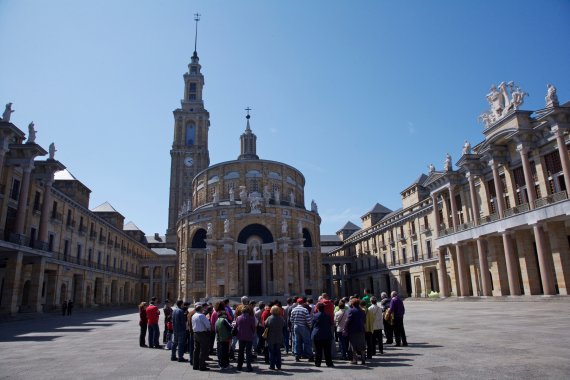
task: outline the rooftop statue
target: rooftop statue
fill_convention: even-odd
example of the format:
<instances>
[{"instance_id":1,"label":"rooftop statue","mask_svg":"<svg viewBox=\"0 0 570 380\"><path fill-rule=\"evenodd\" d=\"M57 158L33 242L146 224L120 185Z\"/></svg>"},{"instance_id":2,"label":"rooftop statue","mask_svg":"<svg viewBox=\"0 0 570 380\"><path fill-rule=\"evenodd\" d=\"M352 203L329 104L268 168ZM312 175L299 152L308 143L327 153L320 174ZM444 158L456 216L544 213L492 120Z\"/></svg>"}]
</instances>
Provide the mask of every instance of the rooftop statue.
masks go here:
<instances>
[{"instance_id":1,"label":"rooftop statue","mask_svg":"<svg viewBox=\"0 0 570 380\"><path fill-rule=\"evenodd\" d=\"M545 98L546 102L546 108L553 107L558 107L559 103L556 91L557 91L555 86L551 84L547 84L547 94Z\"/></svg>"},{"instance_id":2,"label":"rooftop statue","mask_svg":"<svg viewBox=\"0 0 570 380\"><path fill-rule=\"evenodd\" d=\"M32 120L28 126L28 137L26 143L35 143L36 135L36 131L34 128L34 124Z\"/></svg>"},{"instance_id":3,"label":"rooftop statue","mask_svg":"<svg viewBox=\"0 0 570 380\"><path fill-rule=\"evenodd\" d=\"M54 160L55 152L57 151L55 147L55 144L52 142L49 146L49 150L48 148L49 154L49 158L50 160Z\"/></svg>"},{"instance_id":4,"label":"rooftop statue","mask_svg":"<svg viewBox=\"0 0 570 380\"><path fill-rule=\"evenodd\" d=\"M447 172L452 170L452 166L451 157L449 153L448 154L447 152L446 157L444 164L444 170Z\"/></svg>"},{"instance_id":5,"label":"rooftop statue","mask_svg":"<svg viewBox=\"0 0 570 380\"><path fill-rule=\"evenodd\" d=\"M471 145L466 139L463 146L463 152L462 150L463 155L470 154L471 154Z\"/></svg>"},{"instance_id":6,"label":"rooftop statue","mask_svg":"<svg viewBox=\"0 0 570 380\"><path fill-rule=\"evenodd\" d=\"M15 112L11 107L12 107L12 103L11 102L6 104L5 109L2 115L2 120L6 122L10 122L10 118L12 113Z\"/></svg>"},{"instance_id":7,"label":"rooftop statue","mask_svg":"<svg viewBox=\"0 0 570 380\"><path fill-rule=\"evenodd\" d=\"M435 167L432 162L428 167L428 171L430 175L431 173L435 172Z\"/></svg>"},{"instance_id":8,"label":"rooftop statue","mask_svg":"<svg viewBox=\"0 0 570 380\"><path fill-rule=\"evenodd\" d=\"M287 226L287 221L284 219L283 218L281 225L281 231L283 235L287 234L288 224Z\"/></svg>"},{"instance_id":9,"label":"rooftop statue","mask_svg":"<svg viewBox=\"0 0 570 380\"><path fill-rule=\"evenodd\" d=\"M318 214L318 207L316 202L314 201L316 200L312 200L311 205L311 211L317 214Z\"/></svg>"},{"instance_id":10,"label":"rooftop statue","mask_svg":"<svg viewBox=\"0 0 570 380\"><path fill-rule=\"evenodd\" d=\"M523 103L524 99L529 94L524 91L512 81L507 82L509 83L501 82L498 86L492 85L486 97L491 109L486 111L480 115L478 119L483 122L486 128L487 128L511 112L518 110Z\"/></svg>"}]
</instances>

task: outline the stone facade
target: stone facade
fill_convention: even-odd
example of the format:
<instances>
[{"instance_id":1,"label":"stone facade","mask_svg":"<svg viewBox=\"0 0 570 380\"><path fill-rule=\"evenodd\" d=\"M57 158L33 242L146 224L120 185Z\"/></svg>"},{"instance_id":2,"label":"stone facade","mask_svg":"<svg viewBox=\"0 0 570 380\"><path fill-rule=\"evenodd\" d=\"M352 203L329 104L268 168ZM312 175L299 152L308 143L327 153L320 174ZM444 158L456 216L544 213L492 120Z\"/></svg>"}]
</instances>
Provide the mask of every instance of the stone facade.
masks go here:
<instances>
[{"instance_id":1,"label":"stone facade","mask_svg":"<svg viewBox=\"0 0 570 380\"><path fill-rule=\"evenodd\" d=\"M205 110L202 96L204 81L198 56L194 51L188 72L184 74L185 92L180 108L174 111L175 127L171 156L171 168L169 222L165 247L176 245L178 260L178 298L191 301L203 298L246 295L260 296L319 293L322 285L320 239L320 219L314 202L310 211L305 209L304 176L296 169L283 163L259 159L256 152L256 137L250 126L249 107L246 128L240 139L241 152L236 160L209 166L209 148L208 143L209 113ZM177 235L173 238L174 221Z\"/></svg>"},{"instance_id":2,"label":"stone facade","mask_svg":"<svg viewBox=\"0 0 570 380\"><path fill-rule=\"evenodd\" d=\"M12 123L0 119L0 314L10 314L21 312L38 312L58 309L64 300L73 300L77 307L104 305L134 304L155 295L162 299L175 295L175 255L159 255L150 248L144 235L133 223L124 224L124 217L107 202L90 211L89 204L90 190L68 172L63 164L53 158L53 151L48 159L39 159L47 153L44 148L29 139L24 143L25 134Z\"/></svg>"},{"instance_id":3,"label":"stone facade","mask_svg":"<svg viewBox=\"0 0 570 380\"><path fill-rule=\"evenodd\" d=\"M466 141L461 157L453 170L450 155L446 159L444 170L438 171L431 165L428 175L423 174L410 186L402 192L402 208L393 212L378 206L362 217L363 229L349 223L336 234L343 240L343 245L329 253L323 260L325 267L324 285L335 296L361 292L367 287L374 292L398 290L406 296L425 297L433 290L443 296L500 296L568 294L570 277L570 202L566 191L570 188L570 162L568 149L568 133L570 129L570 103L559 105L554 86L549 85L545 108L532 112L518 109L522 103L521 90L511 83L500 86L504 93L488 95L491 111L481 116L494 116L484 119L483 141L472 148ZM513 87L511 95L505 90Z\"/></svg>"}]
</instances>

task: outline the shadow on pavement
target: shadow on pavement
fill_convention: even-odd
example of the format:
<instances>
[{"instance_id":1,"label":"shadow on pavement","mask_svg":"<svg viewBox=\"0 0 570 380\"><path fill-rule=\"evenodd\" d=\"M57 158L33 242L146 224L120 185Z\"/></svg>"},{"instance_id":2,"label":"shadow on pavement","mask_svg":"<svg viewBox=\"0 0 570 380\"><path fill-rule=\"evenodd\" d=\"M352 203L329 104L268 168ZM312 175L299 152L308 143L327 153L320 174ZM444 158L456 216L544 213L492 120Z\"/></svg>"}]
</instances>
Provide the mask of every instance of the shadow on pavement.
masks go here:
<instances>
[{"instance_id":1,"label":"shadow on pavement","mask_svg":"<svg viewBox=\"0 0 570 380\"><path fill-rule=\"evenodd\" d=\"M129 313L133 312L133 308L119 308L117 309L93 310L87 310L68 316L64 316L53 314L44 314L37 318L4 322L0 324L0 342L36 341L39 342L51 341L55 339L60 338L62 333L72 332L77 333L92 332L96 326L111 326L120 323L133 322L128 319L111 319L116 316L121 317ZM55 335L44 335L51 333Z\"/></svg>"}]
</instances>

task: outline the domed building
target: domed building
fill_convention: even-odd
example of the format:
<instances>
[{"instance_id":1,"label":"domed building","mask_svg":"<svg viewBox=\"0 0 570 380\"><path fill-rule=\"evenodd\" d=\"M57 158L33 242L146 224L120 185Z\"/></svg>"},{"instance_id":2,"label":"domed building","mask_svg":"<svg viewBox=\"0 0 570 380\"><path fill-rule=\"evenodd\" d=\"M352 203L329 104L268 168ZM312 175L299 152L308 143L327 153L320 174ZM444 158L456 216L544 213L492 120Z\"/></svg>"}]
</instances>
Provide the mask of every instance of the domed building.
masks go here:
<instances>
[{"instance_id":1,"label":"domed building","mask_svg":"<svg viewBox=\"0 0 570 380\"><path fill-rule=\"evenodd\" d=\"M312 202L310 211L305 208L305 178L300 171L284 163L260 159L256 152L256 135L251 131L249 109L245 131L241 136L241 151L237 159L210 166L208 142L209 116L202 99L204 79L196 50L184 76L185 89L181 107L175 110L174 140L171 152L171 168L169 222L166 238L166 246L176 249L178 260L178 297L187 300L194 300L206 297L238 296L284 296L292 294L316 294L322 290L322 267L320 247L320 220L316 204Z\"/></svg>"},{"instance_id":2,"label":"domed building","mask_svg":"<svg viewBox=\"0 0 570 380\"><path fill-rule=\"evenodd\" d=\"M317 293L320 289L322 267L319 242L321 220L313 202L311 211L304 209L304 191L305 179L300 171L284 163L259 159L256 153L256 135L251 131L248 112L246 130L241 136L241 153L237 160L225 162L210 166L196 175L192 182L192 206L184 205L177 226L177 236L180 276L179 283L181 296L185 299L198 299L204 297L238 296L242 295L261 296Z\"/></svg>"}]
</instances>

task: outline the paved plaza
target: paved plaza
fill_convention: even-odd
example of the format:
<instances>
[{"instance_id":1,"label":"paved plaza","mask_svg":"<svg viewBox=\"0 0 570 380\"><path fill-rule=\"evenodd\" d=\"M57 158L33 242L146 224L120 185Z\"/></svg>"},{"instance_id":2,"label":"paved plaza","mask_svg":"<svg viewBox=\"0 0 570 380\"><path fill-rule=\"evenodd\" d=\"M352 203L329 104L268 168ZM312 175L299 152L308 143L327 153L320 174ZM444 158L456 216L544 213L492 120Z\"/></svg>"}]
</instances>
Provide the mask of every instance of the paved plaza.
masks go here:
<instances>
[{"instance_id":1,"label":"paved plaza","mask_svg":"<svg viewBox=\"0 0 570 380\"><path fill-rule=\"evenodd\" d=\"M209 362L213 370L208 372L193 371L189 363L170 362L170 354L164 350L145 349L138 346L138 314L134 310L122 309L81 312L69 317L50 314L40 318L0 322L0 378L35 379L154 379L259 377L264 376L340 379L354 378L447 379L467 378L488 379L566 379L570 377L570 298L554 298L550 299L534 298L531 302L507 301L466 301L456 300L434 301L408 301L405 323L409 347L386 347L384 355L377 356L364 366L335 361L336 368L317 368L304 361L296 364L291 356L285 357L282 372L270 371L264 363L254 363L254 373L232 371L220 372L214 362Z\"/></svg>"}]
</instances>

